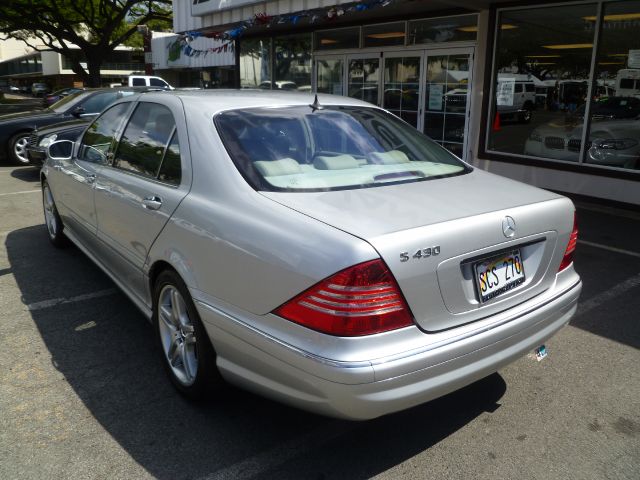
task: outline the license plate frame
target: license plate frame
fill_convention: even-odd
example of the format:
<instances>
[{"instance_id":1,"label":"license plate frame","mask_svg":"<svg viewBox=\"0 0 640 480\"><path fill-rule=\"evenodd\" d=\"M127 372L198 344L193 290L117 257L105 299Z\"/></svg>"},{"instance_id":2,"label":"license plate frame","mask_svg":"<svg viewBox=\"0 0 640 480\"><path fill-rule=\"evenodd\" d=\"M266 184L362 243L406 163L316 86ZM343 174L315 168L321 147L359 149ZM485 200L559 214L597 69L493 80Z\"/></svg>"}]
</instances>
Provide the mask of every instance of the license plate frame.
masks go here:
<instances>
[{"instance_id":1,"label":"license plate frame","mask_svg":"<svg viewBox=\"0 0 640 480\"><path fill-rule=\"evenodd\" d=\"M483 258L473 264L474 281L480 303L484 304L496 298L501 296L519 286L525 282L526 278L521 252L519 248L515 248L503 252L499 254Z\"/></svg>"}]
</instances>

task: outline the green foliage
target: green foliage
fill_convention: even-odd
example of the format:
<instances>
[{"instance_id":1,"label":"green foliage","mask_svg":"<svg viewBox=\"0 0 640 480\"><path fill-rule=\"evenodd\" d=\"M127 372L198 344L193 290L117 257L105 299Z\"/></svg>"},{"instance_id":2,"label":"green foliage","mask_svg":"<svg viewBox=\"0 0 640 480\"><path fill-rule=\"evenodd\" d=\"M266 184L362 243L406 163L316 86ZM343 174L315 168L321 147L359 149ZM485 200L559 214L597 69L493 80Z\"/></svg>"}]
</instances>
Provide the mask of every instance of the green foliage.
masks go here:
<instances>
[{"instance_id":1,"label":"green foliage","mask_svg":"<svg viewBox=\"0 0 640 480\"><path fill-rule=\"evenodd\" d=\"M2 0L0 11L0 34L25 41L29 45L39 50L46 49L53 50L67 57L72 62L74 71L79 75L91 86L98 86L100 82L100 66L104 58L119 45L141 46L142 38L138 30L139 25L163 30L171 27L172 0ZM85 71L80 64L80 56L86 58L89 72ZM84 55L79 55L73 45L77 46Z\"/></svg>"}]
</instances>

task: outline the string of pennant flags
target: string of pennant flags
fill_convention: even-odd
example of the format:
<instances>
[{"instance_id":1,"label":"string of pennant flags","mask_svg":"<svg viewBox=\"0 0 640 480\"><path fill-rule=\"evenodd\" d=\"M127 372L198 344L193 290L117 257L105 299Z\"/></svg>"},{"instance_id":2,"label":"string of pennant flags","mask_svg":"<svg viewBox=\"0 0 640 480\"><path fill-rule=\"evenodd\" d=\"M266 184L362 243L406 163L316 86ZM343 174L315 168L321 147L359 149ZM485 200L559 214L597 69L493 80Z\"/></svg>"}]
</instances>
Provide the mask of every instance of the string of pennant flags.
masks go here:
<instances>
[{"instance_id":1,"label":"string of pennant flags","mask_svg":"<svg viewBox=\"0 0 640 480\"><path fill-rule=\"evenodd\" d=\"M208 32L196 31L188 31L180 34L176 40L168 45L169 55L169 61L176 61L181 54L190 57L206 56L211 53L234 52L234 40L240 38L246 30L255 26L263 26L267 28L273 25L283 25L290 24L295 25L303 19L307 20L310 25L320 21L330 21L355 12L360 12L390 5L395 0L358 0L346 7L346 5L314 9L281 15L268 15L264 13L256 13L250 18L241 22L233 28L225 31ZM202 49L195 48L191 44L193 40L202 37L228 41L220 46Z\"/></svg>"}]
</instances>

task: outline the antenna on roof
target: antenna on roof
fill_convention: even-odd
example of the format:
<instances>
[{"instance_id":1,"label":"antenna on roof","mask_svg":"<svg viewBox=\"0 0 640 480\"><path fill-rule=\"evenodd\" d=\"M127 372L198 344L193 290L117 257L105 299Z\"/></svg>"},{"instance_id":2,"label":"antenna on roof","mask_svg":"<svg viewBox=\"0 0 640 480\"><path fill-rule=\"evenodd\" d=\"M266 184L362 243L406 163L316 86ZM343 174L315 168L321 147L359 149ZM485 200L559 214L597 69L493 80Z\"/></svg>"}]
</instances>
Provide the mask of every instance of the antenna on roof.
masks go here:
<instances>
[{"instance_id":1,"label":"antenna on roof","mask_svg":"<svg viewBox=\"0 0 640 480\"><path fill-rule=\"evenodd\" d=\"M317 110L322 110L324 107L319 104L318 95L316 94L315 96L314 103L309 105L311 108L314 113Z\"/></svg>"}]
</instances>

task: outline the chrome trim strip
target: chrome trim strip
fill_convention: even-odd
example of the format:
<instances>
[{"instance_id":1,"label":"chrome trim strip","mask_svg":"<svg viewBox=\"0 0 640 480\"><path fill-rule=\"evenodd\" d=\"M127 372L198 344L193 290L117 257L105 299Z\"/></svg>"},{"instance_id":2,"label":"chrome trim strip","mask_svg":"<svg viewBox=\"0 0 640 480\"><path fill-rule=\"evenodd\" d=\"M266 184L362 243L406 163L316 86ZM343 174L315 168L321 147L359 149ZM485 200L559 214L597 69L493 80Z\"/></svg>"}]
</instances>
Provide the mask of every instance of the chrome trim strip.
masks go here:
<instances>
[{"instance_id":1,"label":"chrome trim strip","mask_svg":"<svg viewBox=\"0 0 640 480\"><path fill-rule=\"evenodd\" d=\"M315 361L322 364L339 368L357 368L372 367L371 362L367 361L355 362L349 362L333 360L313 354L278 339L252 326L237 318L230 315L224 311L200 300L195 300L195 302L205 308L238 324L270 341L295 353L301 356ZM227 330L228 334L233 334Z\"/></svg>"},{"instance_id":2,"label":"chrome trim strip","mask_svg":"<svg viewBox=\"0 0 640 480\"><path fill-rule=\"evenodd\" d=\"M546 305L555 301L564 295L581 285L582 281L578 281L551 298L524 311L513 317L509 317L500 322L476 329L467 333L452 337L437 343L416 349L403 352L399 354L371 361L339 361L316 355L289 344L278 339L211 305L199 300L195 300L199 305L240 325L270 341L280 346L284 347L297 354L325 365L340 368L359 368L379 365L428 352L492 330L529 314L534 311ZM429 333L423 332L426 336Z\"/></svg>"}]
</instances>

